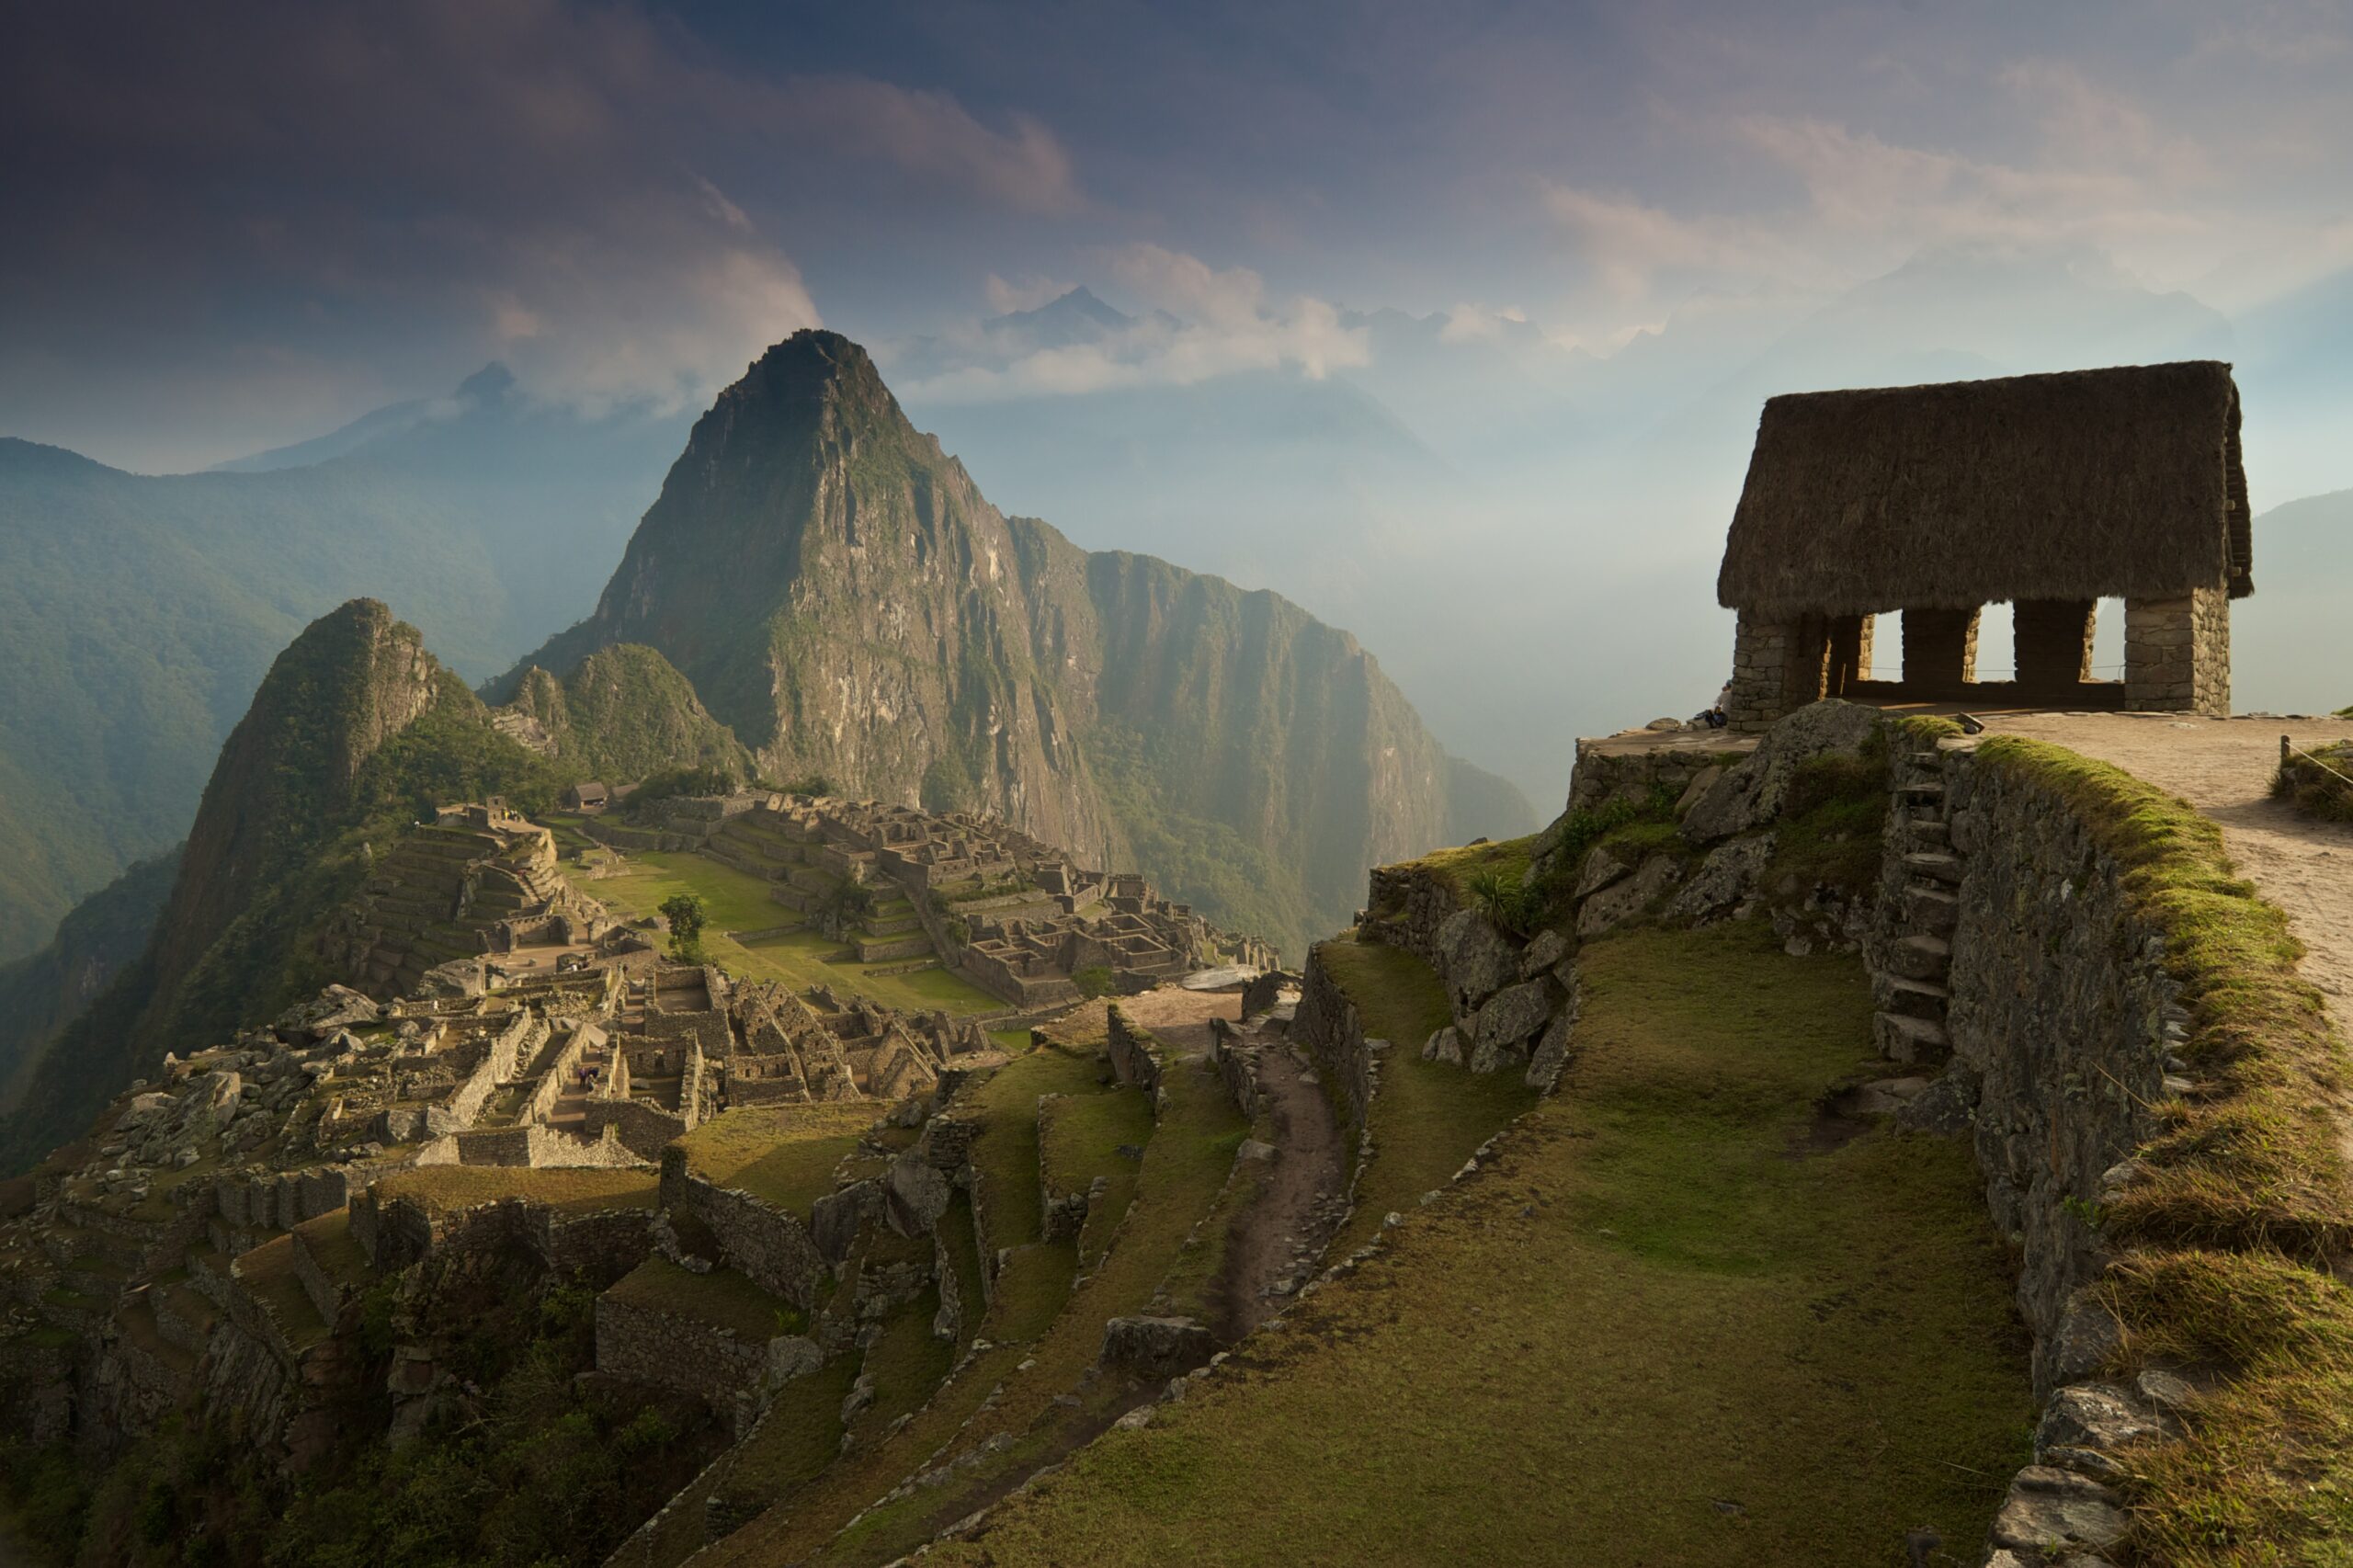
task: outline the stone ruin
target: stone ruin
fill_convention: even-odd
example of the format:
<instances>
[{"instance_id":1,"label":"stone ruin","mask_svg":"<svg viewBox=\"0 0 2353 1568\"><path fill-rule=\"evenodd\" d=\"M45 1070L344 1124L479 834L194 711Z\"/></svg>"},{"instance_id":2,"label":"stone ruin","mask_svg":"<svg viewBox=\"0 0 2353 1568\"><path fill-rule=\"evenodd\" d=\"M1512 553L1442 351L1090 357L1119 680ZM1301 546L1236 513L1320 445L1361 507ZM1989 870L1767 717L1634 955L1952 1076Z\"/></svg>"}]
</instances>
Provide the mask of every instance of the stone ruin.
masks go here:
<instances>
[{"instance_id":1,"label":"stone ruin","mask_svg":"<svg viewBox=\"0 0 2353 1568\"><path fill-rule=\"evenodd\" d=\"M666 801L649 823L633 826L605 820L588 824L591 835L619 847L697 851L771 882L774 901L802 917L823 919L832 899L846 882L878 890L878 908L845 937L863 963L931 957L1015 1007L1027 1011L1076 1003L1083 995L1074 977L1085 970L1106 970L1120 991L1135 992L1211 964L1273 968L1278 955L1264 941L1223 932L1187 904L1164 899L1141 875L1085 869L1064 852L991 819L962 812L938 814L880 802L753 791Z\"/></svg>"}]
</instances>

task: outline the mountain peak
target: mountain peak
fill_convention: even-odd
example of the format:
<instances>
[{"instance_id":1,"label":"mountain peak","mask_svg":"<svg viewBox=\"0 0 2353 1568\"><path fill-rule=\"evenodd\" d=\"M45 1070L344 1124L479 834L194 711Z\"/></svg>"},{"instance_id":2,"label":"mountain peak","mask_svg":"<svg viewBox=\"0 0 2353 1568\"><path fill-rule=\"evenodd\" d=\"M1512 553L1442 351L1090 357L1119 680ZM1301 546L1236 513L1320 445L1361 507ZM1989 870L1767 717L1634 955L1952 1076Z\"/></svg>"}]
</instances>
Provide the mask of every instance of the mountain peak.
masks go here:
<instances>
[{"instance_id":1,"label":"mountain peak","mask_svg":"<svg viewBox=\"0 0 2353 1568\"><path fill-rule=\"evenodd\" d=\"M453 394L456 400L483 406L501 403L511 393L517 383L513 372L502 362L494 360L461 381Z\"/></svg>"}]
</instances>

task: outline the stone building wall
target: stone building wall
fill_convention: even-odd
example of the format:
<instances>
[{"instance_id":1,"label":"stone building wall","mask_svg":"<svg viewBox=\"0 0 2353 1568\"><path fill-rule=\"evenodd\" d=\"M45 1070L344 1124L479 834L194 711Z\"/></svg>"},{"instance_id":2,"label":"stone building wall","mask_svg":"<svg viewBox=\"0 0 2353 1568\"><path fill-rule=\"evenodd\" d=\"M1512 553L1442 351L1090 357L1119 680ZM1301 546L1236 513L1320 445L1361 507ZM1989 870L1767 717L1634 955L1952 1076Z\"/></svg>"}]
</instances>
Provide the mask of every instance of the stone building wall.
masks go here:
<instances>
[{"instance_id":1,"label":"stone building wall","mask_svg":"<svg viewBox=\"0 0 2353 1568\"><path fill-rule=\"evenodd\" d=\"M802 1311L812 1310L827 1274L826 1262L802 1220L743 1191L722 1187L690 1171L684 1150L673 1149L664 1153L660 1192L661 1208L673 1213L690 1213L708 1226L719 1241L725 1264Z\"/></svg>"},{"instance_id":2,"label":"stone building wall","mask_svg":"<svg viewBox=\"0 0 2353 1568\"><path fill-rule=\"evenodd\" d=\"M584 1131L590 1140L601 1140L608 1128L613 1129L620 1142L632 1153L648 1160L659 1160L666 1145L688 1131L685 1119L633 1099L596 1097L587 1100L584 1113Z\"/></svg>"}]
</instances>

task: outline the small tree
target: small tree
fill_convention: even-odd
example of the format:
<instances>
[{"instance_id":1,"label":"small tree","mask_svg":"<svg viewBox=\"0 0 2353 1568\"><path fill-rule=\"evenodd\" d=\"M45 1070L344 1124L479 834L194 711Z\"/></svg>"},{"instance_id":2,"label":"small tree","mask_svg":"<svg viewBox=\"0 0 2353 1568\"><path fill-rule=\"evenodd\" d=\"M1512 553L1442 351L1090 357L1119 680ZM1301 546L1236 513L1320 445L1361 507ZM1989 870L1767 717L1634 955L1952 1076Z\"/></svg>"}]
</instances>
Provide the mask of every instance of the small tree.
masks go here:
<instances>
[{"instance_id":1,"label":"small tree","mask_svg":"<svg viewBox=\"0 0 2353 1568\"><path fill-rule=\"evenodd\" d=\"M667 921L670 934L669 948L672 956L682 962L699 963L703 959L700 937L706 923L706 913L702 901L696 893L687 892L676 894L659 906L658 913Z\"/></svg>"}]
</instances>

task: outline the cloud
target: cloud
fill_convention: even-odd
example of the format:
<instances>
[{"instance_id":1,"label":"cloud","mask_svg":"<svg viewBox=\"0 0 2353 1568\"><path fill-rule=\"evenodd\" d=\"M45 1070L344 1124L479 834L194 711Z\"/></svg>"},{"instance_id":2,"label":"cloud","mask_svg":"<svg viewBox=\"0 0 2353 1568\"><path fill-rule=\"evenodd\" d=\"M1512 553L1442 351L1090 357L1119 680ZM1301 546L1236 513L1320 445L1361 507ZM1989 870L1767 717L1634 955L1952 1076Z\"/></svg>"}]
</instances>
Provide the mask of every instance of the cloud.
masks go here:
<instances>
[{"instance_id":1,"label":"cloud","mask_svg":"<svg viewBox=\"0 0 2353 1568\"><path fill-rule=\"evenodd\" d=\"M1274 298L1259 274L1246 267L1219 268L1191 255L1144 242L1098 251L1096 260L1124 292L1152 307L1150 313L1118 324L1092 320L1056 324L1054 340L1021 335L1001 323L970 324L894 356L911 374L904 390L911 396L946 403L1034 396L1071 396L1150 385L1188 385L1236 373L1289 369L1319 380L1336 369L1370 363L1370 339L1363 328L1346 325L1336 306L1312 297ZM1003 308L1031 310L1068 291L1063 285L1012 285L993 275L988 281L991 302Z\"/></svg>"},{"instance_id":2,"label":"cloud","mask_svg":"<svg viewBox=\"0 0 2353 1568\"><path fill-rule=\"evenodd\" d=\"M16 364L140 367L142 398L188 405L190 388L267 365L339 366L347 394L326 408L449 379L495 352L540 395L590 404L707 398L767 345L821 318L792 256L795 226L855 188L864 211L895 200L910 210L971 208L1032 218L1084 207L1069 151L1036 118L1014 112L983 122L949 95L846 74L764 78L709 51L679 23L625 4L591 6L548 0L434 0L379 9L264 0L227 15L94 3L28 17L16 48L0 58L0 142L19 152L0 173L11 242L0 250L0 335ZM0 392L0 427L57 428L51 411Z\"/></svg>"}]
</instances>

